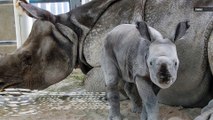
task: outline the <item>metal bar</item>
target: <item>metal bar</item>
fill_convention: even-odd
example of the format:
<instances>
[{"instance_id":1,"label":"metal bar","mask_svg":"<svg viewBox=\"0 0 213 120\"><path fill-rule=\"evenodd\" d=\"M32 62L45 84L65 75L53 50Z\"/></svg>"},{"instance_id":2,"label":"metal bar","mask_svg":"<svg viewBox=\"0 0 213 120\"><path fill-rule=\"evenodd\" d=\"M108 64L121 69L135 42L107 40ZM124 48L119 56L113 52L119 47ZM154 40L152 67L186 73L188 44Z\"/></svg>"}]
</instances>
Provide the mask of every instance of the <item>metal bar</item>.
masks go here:
<instances>
[{"instance_id":1,"label":"metal bar","mask_svg":"<svg viewBox=\"0 0 213 120\"><path fill-rule=\"evenodd\" d=\"M15 23L15 27L16 31L15 29L16 33L17 47L18 48L22 45L22 41L21 43L22 40L21 38L21 34L20 31L21 33L20 25L20 21L19 17L18 12L16 9L16 0L13 0L14 12Z\"/></svg>"},{"instance_id":2,"label":"metal bar","mask_svg":"<svg viewBox=\"0 0 213 120\"><path fill-rule=\"evenodd\" d=\"M0 45L7 45L16 44L18 43L14 40L10 41L12 40L1 40L0 43Z\"/></svg>"},{"instance_id":3,"label":"metal bar","mask_svg":"<svg viewBox=\"0 0 213 120\"><path fill-rule=\"evenodd\" d=\"M59 2L70 2L70 0L30 0L30 3L46 3Z\"/></svg>"},{"instance_id":4,"label":"metal bar","mask_svg":"<svg viewBox=\"0 0 213 120\"><path fill-rule=\"evenodd\" d=\"M81 5L82 1L80 0L70 0L71 9L73 9Z\"/></svg>"},{"instance_id":5,"label":"metal bar","mask_svg":"<svg viewBox=\"0 0 213 120\"><path fill-rule=\"evenodd\" d=\"M8 3L12 4L14 2L11 0L0 0L0 4L8 4Z\"/></svg>"}]
</instances>

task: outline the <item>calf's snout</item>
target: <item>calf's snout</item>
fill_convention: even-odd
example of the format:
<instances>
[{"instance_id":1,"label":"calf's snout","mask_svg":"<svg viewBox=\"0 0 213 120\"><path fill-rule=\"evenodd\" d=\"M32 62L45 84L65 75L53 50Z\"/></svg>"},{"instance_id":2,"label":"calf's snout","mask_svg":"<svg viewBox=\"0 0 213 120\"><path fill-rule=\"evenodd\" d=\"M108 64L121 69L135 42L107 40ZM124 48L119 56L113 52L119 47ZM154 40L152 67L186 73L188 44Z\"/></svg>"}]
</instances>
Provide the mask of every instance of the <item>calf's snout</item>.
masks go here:
<instances>
[{"instance_id":1,"label":"calf's snout","mask_svg":"<svg viewBox=\"0 0 213 120\"><path fill-rule=\"evenodd\" d=\"M169 84L171 80L171 76L172 78L171 74L168 69L167 64L162 64L162 66L161 64L158 72L157 75L159 79L159 83L162 84Z\"/></svg>"}]
</instances>

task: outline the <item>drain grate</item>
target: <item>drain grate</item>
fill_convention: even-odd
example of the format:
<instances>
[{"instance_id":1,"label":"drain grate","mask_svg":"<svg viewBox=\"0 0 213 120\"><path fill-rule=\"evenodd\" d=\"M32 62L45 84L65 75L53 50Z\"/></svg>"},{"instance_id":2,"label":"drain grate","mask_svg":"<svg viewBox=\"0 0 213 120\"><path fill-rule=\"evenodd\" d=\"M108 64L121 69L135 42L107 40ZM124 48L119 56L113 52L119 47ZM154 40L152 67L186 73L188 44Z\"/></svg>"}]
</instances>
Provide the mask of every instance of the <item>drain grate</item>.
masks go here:
<instances>
[{"instance_id":1,"label":"drain grate","mask_svg":"<svg viewBox=\"0 0 213 120\"><path fill-rule=\"evenodd\" d=\"M5 91L4 92L0 92L0 115L6 116L10 115L11 116L19 116L25 114L36 114L40 112L43 112L51 110L59 110L78 109L82 110L89 109L109 109L109 106L106 100L106 93L104 92L72 92L68 93L60 92L52 92L33 90L33 91L26 89L5 89Z\"/></svg>"}]
</instances>

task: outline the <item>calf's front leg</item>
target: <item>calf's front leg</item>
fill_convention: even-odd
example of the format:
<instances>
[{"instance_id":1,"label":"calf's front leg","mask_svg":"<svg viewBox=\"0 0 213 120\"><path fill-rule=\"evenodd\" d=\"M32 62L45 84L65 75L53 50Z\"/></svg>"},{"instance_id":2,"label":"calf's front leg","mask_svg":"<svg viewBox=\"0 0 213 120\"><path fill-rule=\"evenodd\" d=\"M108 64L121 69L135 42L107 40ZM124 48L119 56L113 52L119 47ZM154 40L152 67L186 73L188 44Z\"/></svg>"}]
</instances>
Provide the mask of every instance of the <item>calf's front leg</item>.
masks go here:
<instances>
[{"instance_id":1,"label":"calf's front leg","mask_svg":"<svg viewBox=\"0 0 213 120\"><path fill-rule=\"evenodd\" d=\"M159 108L156 94L155 93L153 90L153 83L150 81L144 80L143 78L137 77L135 83L136 81L136 85L140 96L142 100L143 106L141 116L141 120L159 120Z\"/></svg>"}]
</instances>

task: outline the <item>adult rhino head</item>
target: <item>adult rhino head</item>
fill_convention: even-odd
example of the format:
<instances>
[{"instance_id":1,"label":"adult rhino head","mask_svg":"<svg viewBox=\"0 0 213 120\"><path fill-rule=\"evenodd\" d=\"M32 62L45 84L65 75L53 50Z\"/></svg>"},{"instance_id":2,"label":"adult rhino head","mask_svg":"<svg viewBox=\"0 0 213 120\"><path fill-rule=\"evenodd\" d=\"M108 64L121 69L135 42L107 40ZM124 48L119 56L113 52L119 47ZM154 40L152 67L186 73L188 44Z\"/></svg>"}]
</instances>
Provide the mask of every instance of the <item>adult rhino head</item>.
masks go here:
<instances>
[{"instance_id":1,"label":"adult rhino head","mask_svg":"<svg viewBox=\"0 0 213 120\"><path fill-rule=\"evenodd\" d=\"M58 23L59 24L54 25L50 22L47 21L37 20L34 24L31 32L28 38L24 44L18 49L13 53L1 56L0 63L0 87L3 89L7 87L20 87L34 89L42 89L47 87L65 78L72 71L74 67L76 62L77 50L77 35L69 28L63 25Z\"/></svg>"},{"instance_id":2,"label":"adult rhino head","mask_svg":"<svg viewBox=\"0 0 213 120\"><path fill-rule=\"evenodd\" d=\"M33 18L37 19L34 23L30 34L25 43L18 49L13 53L1 56L0 63L0 87L3 91L3 89L9 87L19 87L33 89L43 89L49 86L62 80L69 75L72 71L74 67L80 67L84 73L88 72L92 67L87 63L82 54L83 44L84 40L88 33L93 27L99 18L111 5L120 0L95 0L89 3L72 10L70 12L58 15L54 15L47 11L36 7L29 4L24 0L19 0L16 5L21 8L26 14Z\"/></svg>"}]
</instances>

